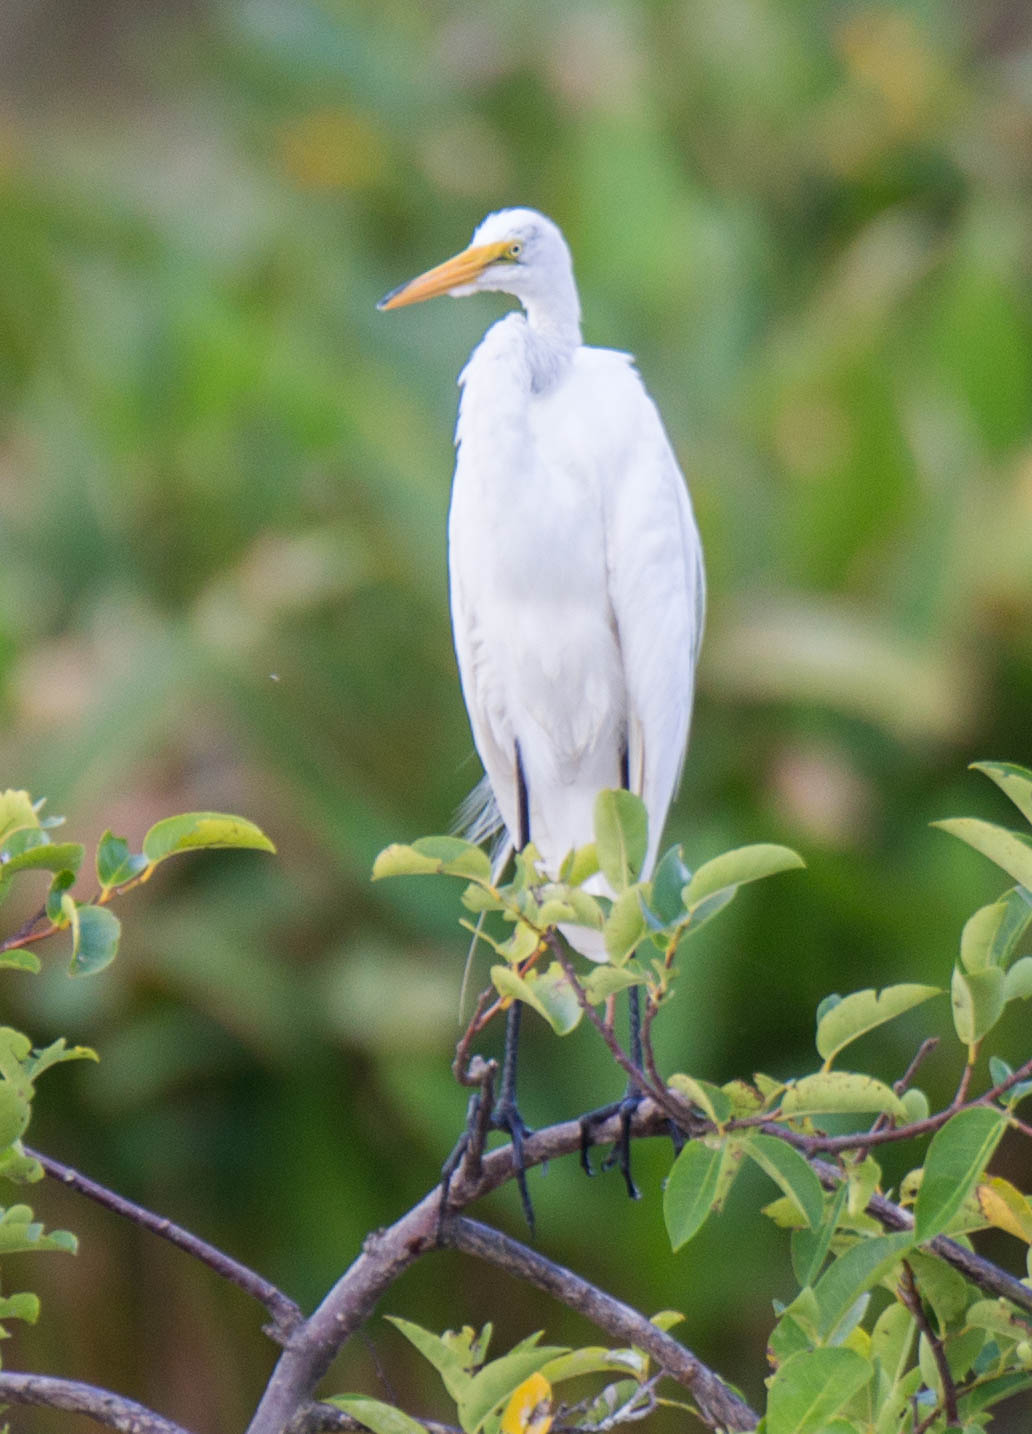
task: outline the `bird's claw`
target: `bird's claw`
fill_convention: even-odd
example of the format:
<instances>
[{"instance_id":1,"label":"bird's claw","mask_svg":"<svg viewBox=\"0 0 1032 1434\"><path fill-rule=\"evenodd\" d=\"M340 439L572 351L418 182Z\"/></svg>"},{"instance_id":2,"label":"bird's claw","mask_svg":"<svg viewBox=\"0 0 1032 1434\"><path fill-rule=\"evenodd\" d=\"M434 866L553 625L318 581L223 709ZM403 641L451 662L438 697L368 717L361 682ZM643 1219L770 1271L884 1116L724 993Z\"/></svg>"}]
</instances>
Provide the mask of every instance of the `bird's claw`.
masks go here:
<instances>
[{"instance_id":1,"label":"bird's claw","mask_svg":"<svg viewBox=\"0 0 1032 1434\"><path fill-rule=\"evenodd\" d=\"M601 1163L601 1169L605 1171L617 1166L623 1176L629 1197L636 1200L642 1198L631 1176L630 1132L633 1116L642 1099L641 1093L631 1092L618 1101L582 1116L580 1120L580 1158L582 1167L589 1176L596 1174L591 1165L589 1152L594 1140L594 1130L615 1115L619 1115L620 1123L619 1134L611 1150Z\"/></svg>"}]
</instances>

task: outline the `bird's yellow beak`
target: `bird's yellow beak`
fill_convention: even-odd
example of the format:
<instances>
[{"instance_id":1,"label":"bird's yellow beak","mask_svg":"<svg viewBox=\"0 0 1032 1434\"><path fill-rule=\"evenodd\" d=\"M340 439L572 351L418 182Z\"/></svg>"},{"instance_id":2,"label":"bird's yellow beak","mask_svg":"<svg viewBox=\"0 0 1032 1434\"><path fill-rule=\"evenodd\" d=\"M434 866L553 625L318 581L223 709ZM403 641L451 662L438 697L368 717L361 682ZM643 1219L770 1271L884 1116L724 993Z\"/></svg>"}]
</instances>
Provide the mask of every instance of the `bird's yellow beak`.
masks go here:
<instances>
[{"instance_id":1,"label":"bird's yellow beak","mask_svg":"<svg viewBox=\"0 0 1032 1434\"><path fill-rule=\"evenodd\" d=\"M471 283L488 267L508 253L510 240L490 244L473 246L388 293L376 306L381 310L387 310L423 301Z\"/></svg>"}]
</instances>

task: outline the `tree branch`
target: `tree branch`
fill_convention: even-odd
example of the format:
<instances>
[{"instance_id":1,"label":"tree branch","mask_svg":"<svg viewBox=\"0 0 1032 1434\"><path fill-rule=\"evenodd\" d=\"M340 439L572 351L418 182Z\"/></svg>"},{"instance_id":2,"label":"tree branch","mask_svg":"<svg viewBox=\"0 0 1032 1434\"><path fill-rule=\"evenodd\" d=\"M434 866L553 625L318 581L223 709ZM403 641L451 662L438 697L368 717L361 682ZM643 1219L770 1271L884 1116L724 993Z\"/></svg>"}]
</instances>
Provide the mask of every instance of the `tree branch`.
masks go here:
<instances>
[{"instance_id":1,"label":"tree branch","mask_svg":"<svg viewBox=\"0 0 1032 1434\"><path fill-rule=\"evenodd\" d=\"M367 1237L360 1255L336 1283L310 1318L293 1332L279 1360L246 1434L281 1434L302 1402L309 1399L343 1344L366 1321L383 1292L422 1255L437 1246L440 1217L441 1188L437 1187L391 1226ZM456 1172L447 1196L452 1209L461 1209L514 1177L512 1149L508 1144L485 1155L475 1176L463 1166ZM522 1151L526 1169L580 1149L580 1123L575 1120L537 1131L525 1139ZM633 1118L632 1129L639 1136L665 1134L667 1117L651 1102L644 1102ZM619 1117L614 1115L598 1129L599 1140L615 1140L619 1132Z\"/></svg>"},{"instance_id":2,"label":"tree branch","mask_svg":"<svg viewBox=\"0 0 1032 1434\"><path fill-rule=\"evenodd\" d=\"M0 1375L0 1402L53 1408L84 1415L97 1423L125 1434L191 1434L184 1427L134 1401L104 1389L77 1381L41 1375L3 1371Z\"/></svg>"},{"instance_id":3,"label":"tree branch","mask_svg":"<svg viewBox=\"0 0 1032 1434\"><path fill-rule=\"evenodd\" d=\"M957 1392L941 1340L928 1321L910 1262L903 1260L903 1276L900 1288L900 1298L915 1320L919 1329L925 1336L938 1372L942 1390L941 1398L943 1411L950 1426L955 1426L958 1422Z\"/></svg>"},{"instance_id":4,"label":"tree branch","mask_svg":"<svg viewBox=\"0 0 1032 1434\"><path fill-rule=\"evenodd\" d=\"M328 1403L315 1401L303 1407L287 1426L284 1434L339 1434L369 1434L368 1428L352 1416ZM430 1434L463 1434L457 1427L409 1415Z\"/></svg>"},{"instance_id":5,"label":"tree branch","mask_svg":"<svg viewBox=\"0 0 1032 1434\"><path fill-rule=\"evenodd\" d=\"M644 1315L591 1283L512 1238L469 1218L454 1215L445 1222L442 1233L443 1244L484 1260L551 1295L612 1336L646 1350L671 1377L691 1392L703 1421L711 1427L744 1432L755 1428L759 1417L721 1379L682 1344L650 1322Z\"/></svg>"},{"instance_id":6,"label":"tree branch","mask_svg":"<svg viewBox=\"0 0 1032 1434\"><path fill-rule=\"evenodd\" d=\"M167 1219L140 1206L66 1165L38 1151L25 1147L25 1154L39 1162L49 1176L102 1206L166 1240L193 1256L264 1305L273 1318L272 1337L282 1344L303 1318L300 1308L275 1286L225 1253Z\"/></svg>"}]
</instances>

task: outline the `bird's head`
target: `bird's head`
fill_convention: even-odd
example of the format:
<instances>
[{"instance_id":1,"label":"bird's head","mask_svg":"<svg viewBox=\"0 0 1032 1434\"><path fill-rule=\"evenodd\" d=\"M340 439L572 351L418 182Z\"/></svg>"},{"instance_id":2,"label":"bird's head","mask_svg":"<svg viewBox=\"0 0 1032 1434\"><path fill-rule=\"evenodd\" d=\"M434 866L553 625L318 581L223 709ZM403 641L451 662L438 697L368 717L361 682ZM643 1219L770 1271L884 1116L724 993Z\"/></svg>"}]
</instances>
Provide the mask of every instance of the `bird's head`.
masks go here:
<instances>
[{"instance_id":1,"label":"bird's head","mask_svg":"<svg viewBox=\"0 0 1032 1434\"><path fill-rule=\"evenodd\" d=\"M570 253L559 227L543 215L526 207L502 210L487 216L476 229L468 249L393 290L379 302L379 309L393 309L443 294L458 297L484 290L502 291L516 296L525 306L548 306L551 300L565 300L574 292Z\"/></svg>"}]
</instances>

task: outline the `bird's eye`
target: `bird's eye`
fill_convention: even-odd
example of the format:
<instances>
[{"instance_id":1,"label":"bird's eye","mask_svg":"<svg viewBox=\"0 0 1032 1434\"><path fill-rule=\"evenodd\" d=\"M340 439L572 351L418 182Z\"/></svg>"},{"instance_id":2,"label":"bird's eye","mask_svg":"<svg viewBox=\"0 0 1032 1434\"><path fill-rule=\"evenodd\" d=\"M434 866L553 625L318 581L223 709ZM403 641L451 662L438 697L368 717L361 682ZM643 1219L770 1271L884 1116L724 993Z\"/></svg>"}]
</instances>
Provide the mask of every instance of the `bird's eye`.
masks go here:
<instances>
[{"instance_id":1,"label":"bird's eye","mask_svg":"<svg viewBox=\"0 0 1032 1434\"><path fill-rule=\"evenodd\" d=\"M506 256L510 259L515 260L519 258L523 250L523 242L516 240L509 245Z\"/></svg>"}]
</instances>

